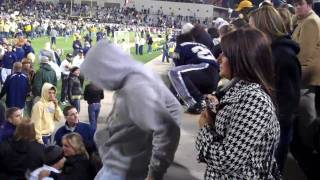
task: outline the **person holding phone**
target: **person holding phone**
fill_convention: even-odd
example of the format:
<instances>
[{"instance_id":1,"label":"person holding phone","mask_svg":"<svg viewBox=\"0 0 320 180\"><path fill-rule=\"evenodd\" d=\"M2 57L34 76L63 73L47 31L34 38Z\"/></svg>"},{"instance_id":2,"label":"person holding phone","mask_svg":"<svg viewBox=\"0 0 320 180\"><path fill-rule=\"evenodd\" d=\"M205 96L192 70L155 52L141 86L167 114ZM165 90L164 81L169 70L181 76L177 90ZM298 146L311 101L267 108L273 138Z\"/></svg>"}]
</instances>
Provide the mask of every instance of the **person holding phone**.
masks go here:
<instances>
[{"instance_id":1,"label":"person holding phone","mask_svg":"<svg viewBox=\"0 0 320 180\"><path fill-rule=\"evenodd\" d=\"M35 126L36 134L36 138L37 142L44 144L49 144L51 141L51 136L54 131L55 127L53 126L55 126L54 121L58 122L62 119L63 115L62 111L58 104L58 100L56 98L56 87L53 85L49 83L44 83L41 94L41 99L33 106L32 111L31 120L34 122Z\"/></svg>"},{"instance_id":2,"label":"person holding phone","mask_svg":"<svg viewBox=\"0 0 320 180\"><path fill-rule=\"evenodd\" d=\"M277 179L279 174L274 156L275 150L278 144L280 133L280 127L276 115L275 107L273 101L273 89L274 79L270 74L273 70L270 46L268 41L263 33L253 28L240 29L223 36L221 44L222 49L222 53L220 64L220 76L231 80L230 82L216 92L216 94L207 97L209 102L213 103L216 112L208 113L208 109L202 113L199 123L200 128L196 140L196 148L198 152L198 160L208 165L203 179Z\"/></svg>"}]
</instances>

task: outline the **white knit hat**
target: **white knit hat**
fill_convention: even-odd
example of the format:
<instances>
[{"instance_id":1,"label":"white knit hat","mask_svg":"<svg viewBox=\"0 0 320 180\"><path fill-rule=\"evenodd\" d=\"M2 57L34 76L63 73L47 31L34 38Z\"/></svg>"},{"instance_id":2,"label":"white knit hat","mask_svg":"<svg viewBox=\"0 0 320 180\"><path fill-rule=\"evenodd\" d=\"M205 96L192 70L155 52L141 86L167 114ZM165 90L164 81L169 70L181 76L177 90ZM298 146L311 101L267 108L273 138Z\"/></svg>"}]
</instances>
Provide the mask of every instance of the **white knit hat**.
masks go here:
<instances>
[{"instance_id":1,"label":"white knit hat","mask_svg":"<svg viewBox=\"0 0 320 180\"><path fill-rule=\"evenodd\" d=\"M184 34L188 33L192 30L194 26L190 23L185 23L187 24L184 24L182 28L182 32L180 33Z\"/></svg>"}]
</instances>

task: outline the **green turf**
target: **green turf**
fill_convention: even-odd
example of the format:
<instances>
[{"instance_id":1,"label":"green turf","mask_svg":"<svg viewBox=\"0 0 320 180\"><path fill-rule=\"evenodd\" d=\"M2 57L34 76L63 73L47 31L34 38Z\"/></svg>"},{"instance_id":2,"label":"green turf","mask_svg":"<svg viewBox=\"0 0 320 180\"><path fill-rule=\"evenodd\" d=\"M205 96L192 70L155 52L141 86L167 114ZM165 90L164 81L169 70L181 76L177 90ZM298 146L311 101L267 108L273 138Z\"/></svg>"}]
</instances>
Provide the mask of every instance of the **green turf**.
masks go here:
<instances>
[{"instance_id":1,"label":"green turf","mask_svg":"<svg viewBox=\"0 0 320 180\"><path fill-rule=\"evenodd\" d=\"M144 54L142 55L135 55L135 46L130 49L132 55L134 59L143 63L146 63L155 58L159 56L162 52L158 50L155 50L150 54L147 53L147 45L145 45L144 48ZM72 48L73 38L72 36L68 38L66 41L64 37L58 37L57 39L57 43L55 47L58 49L63 49L64 53L61 59L62 61L65 57L65 54L70 53L72 53L73 49ZM36 59L34 64L36 71L39 67L38 58L38 52L43 48L45 43L50 41L50 37L40 37L42 38L37 38L32 40L32 45L36 53ZM61 85L61 80L59 80L57 86L58 92L57 96L60 101ZM134 43L134 32L130 32L130 39L131 43ZM161 42L155 42L158 43L160 48L162 45L163 41L159 41ZM85 82L85 86L86 84L88 82ZM92 43L95 44L95 42Z\"/></svg>"}]
</instances>

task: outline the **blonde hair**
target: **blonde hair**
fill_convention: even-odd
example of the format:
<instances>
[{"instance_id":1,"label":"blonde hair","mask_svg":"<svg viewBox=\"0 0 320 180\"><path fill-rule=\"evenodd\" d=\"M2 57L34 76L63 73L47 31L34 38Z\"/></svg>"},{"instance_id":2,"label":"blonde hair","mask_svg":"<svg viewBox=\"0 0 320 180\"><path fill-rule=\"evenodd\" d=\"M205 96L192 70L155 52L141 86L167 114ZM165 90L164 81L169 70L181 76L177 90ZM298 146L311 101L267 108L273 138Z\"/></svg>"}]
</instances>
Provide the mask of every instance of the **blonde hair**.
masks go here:
<instances>
[{"instance_id":1,"label":"blonde hair","mask_svg":"<svg viewBox=\"0 0 320 180\"><path fill-rule=\"evenodd\" d=\"M292 32L293 28L292 15L288 8L282 7L277 9L284 23L286 30L288 33L291 32Z\"/></svg>"},{"instance_id":2,"label":"blonde hair","mask_svg":"<svg viewBox=\"0 0 320 180\"><path fill-rule=\"evenodd\" d=\"M257 9L250 14L250 18L253 20L255 27L263 32L272 40L276 39L278 37L283 36L288 34L283 21L279 13L273 6L269 5L263 5L263 6Z\"/></svg>"},{"instance_id":3,"label":"blonde hair","mask_svg":"<svg viewBox=\"0 0 320 180\"><path fill-rule=\"evenodd\" d=\"M73 132L71 133L69 133L63 136L62 140L64 141L64 140L74 149L76 154L83 155L85 155L88 159L89 157L89 155L86 149L82 138L80 134Z\"/></svg>"}]
</instances>

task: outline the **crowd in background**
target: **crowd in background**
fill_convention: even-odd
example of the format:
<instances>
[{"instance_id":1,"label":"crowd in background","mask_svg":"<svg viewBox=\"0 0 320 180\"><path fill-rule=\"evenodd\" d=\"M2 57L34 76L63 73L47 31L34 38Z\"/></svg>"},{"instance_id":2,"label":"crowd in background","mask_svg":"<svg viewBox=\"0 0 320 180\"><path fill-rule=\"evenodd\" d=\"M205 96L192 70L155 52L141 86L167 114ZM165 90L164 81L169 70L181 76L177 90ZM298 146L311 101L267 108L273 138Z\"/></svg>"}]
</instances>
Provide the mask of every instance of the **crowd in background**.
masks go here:
<instances>
[{"instance_id":1,"label":"crowd in background","mask_svg":"<svg viewBox=\"0 0 320 180\"><path fill-rule=\"evenodd\" d=\"M171 19L171 26L182 28L178 36L171 38L175 41L174 50L169 53L169 35L165 33L162 62L172 60L174 66L167 72L171 83L170 91L154 73L131 59L129 55L103 40L114 35L115 31L124 29L135 32L135 42L136 54L143 54L144 43L148 45L148 53L152 52L153 39L150 35L151 31L166 31L164 25L170 25L170 16L158 15L153 21L147 9L139 13L133 9L97 9L92 14L99 22L66 20L70 14L81 15L83 8L89 7L77 7L79 11L71 12L67 4L57 4L28 1L9 1L2 4L0 28L1 72L2 88L0 94L0 99L6 96L5 107L0 103L0 179L23 178L35 179L49 177L56 179L105 179L134 177L138 179L161 179L172 161L179 142L180 132L180 104L185 105L187 113L200 114L199 129L195 143L198 161L207 165L204 179L282 179L288 154L290 151L309 180L319 179L319 173L317 168L320 163L319 100L320 50L320 17L312 10L313 4L312 0L293 0L293 6L276 2L266 1L259 3L243 0L238 5L234 12L226 19L219 17L205 23L181 17ZM100 102L104 97L102 88L116 92L113 110L108 117L106 129L98 130L97 121L101 106ZM61 59L61 53L53 48L58 36L74 36L73 52L66 54L65 59ZM30 39L48 35L50 39L39 52L35 52ZM79 118L81 98L87 101L89 124L83 123ZM57 100L57 81L62 81L61 96ZM60 122L65 118L65 124L55 132L55 122ZM20 6L26 8L14 17L9 16ZM38 54L39 69L35 69L35 54ZM103 24L104 20L111 20L114 24ZM90 79L90 84L84 85L84 78ZM97 46L91 45L96 36ZM84 42L79 35L85 33ZM49 11L55 12L48 18Z\"/></svg>"}]
</instances>

